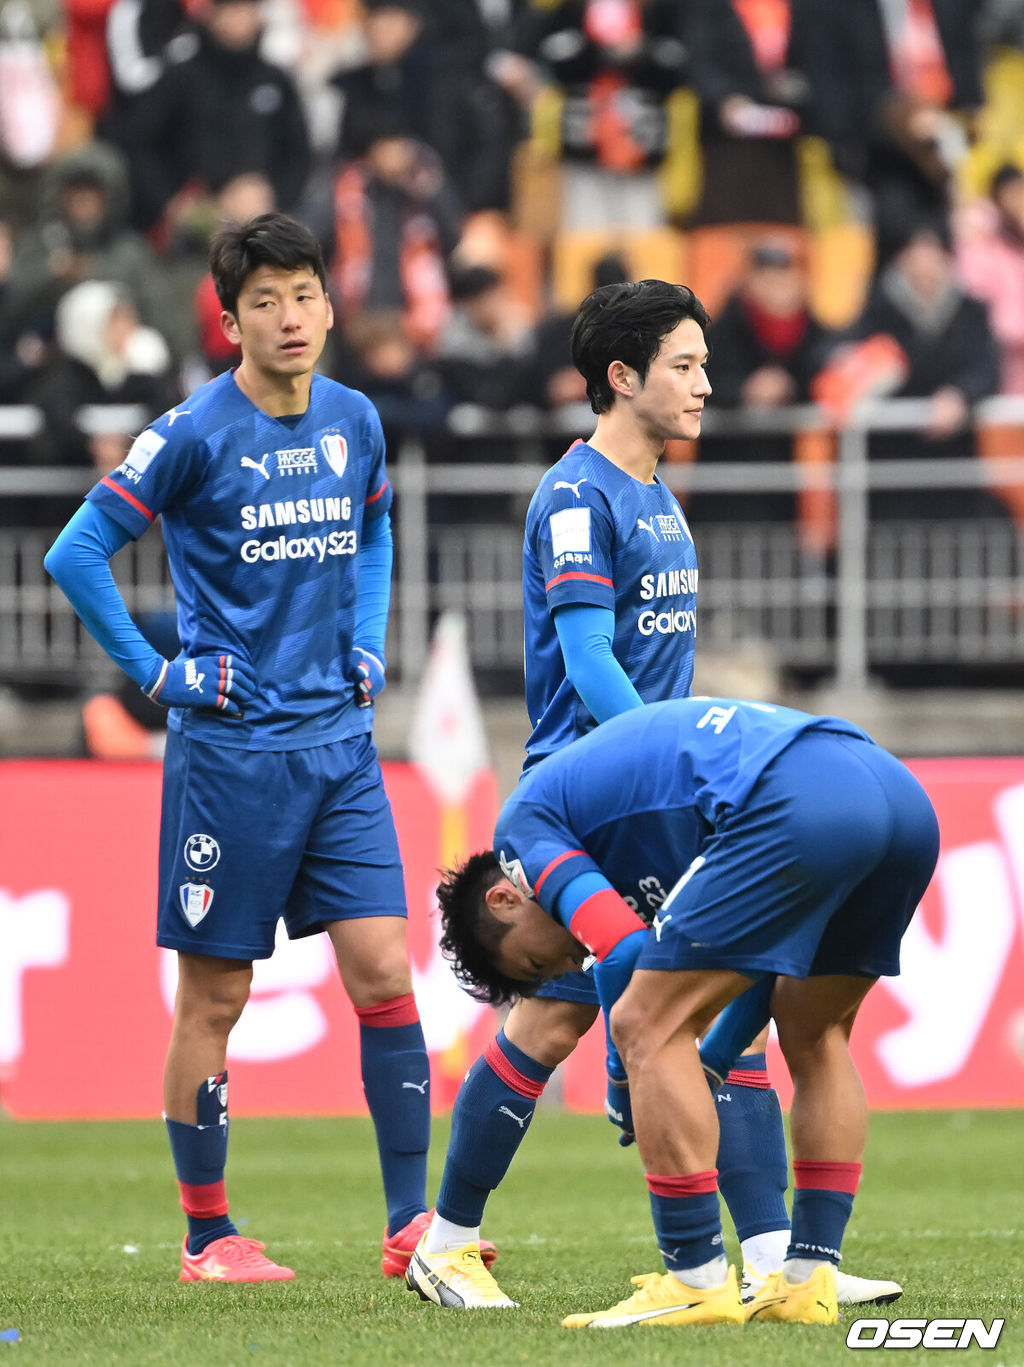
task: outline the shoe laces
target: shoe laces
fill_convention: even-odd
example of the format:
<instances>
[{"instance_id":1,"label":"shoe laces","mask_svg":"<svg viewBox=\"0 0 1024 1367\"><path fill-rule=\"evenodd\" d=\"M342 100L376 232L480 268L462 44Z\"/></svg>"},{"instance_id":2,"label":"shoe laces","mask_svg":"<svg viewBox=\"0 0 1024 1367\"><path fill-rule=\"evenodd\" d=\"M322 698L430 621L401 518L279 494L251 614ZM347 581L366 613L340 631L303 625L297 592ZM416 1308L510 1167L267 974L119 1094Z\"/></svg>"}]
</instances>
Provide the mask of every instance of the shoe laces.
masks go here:
<instances>
[{"instance_id":1,"label":"shoe laces","mask_svg":"<svg viewBox=\"0 0 1024 1367\"><path fill-rule=\"evenodd\" d=\"M266 1245L258 1240L238 1235L224 1237L223 1243L231 1245L236 1257L232 1259L240 1265L259 1265L269 1261L262 1255Z\"/></svg>"},{"instance_id":2,"label":"shoe laces","mask_svg":"<svg viewBox=\"0 0 1024 1367\"><path fill-rule=\"evenodd\" d=\"M672 1281L677 1286L681 1285L677 1279L671 1278L669 1274L654 1273L644 1274L631 1277L631 1283L639 1288L630 1299L638 1303L650 1303L654 1306L676 1298L669 1294Z\"/></svg>"},{"instance_id":3,"label":"shoe laces","mask_svg":"<svg viewBox=\"0 0 1024 1367\"><path fill-rule=\"evenodd\" d=\"M454 1269L466 1278L476 1290L482 1293L502 1294L494 1278L484 1264L478 1246L467 1246L451 1256L451 1263Z\"/></svg>"}]
</instances>

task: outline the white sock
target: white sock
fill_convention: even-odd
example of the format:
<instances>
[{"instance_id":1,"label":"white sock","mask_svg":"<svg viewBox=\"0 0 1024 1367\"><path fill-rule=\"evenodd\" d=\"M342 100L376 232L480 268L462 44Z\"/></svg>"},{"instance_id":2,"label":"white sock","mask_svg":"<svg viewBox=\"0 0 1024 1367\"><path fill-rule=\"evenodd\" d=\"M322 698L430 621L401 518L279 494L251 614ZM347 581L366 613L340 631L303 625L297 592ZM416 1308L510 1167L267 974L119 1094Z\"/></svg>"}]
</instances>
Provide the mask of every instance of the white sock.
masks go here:
<instances>
[{"instance_id":1,"label":"white sock","mask_svg":"<svg viewBox=\"0 0 1024 1367\"><path fill-rule=\"evenodd\" d=\"M764 1232L748 1238L741 1242L743 1262L758 1276L765 1277L777 1271L782 1267L790 1240L790 1230L786 1228Z\"/></svg>"},{"instance_id":2,"label":"white sock","mask_svg":"<svg viewBox=\"0 0 1024 1367\"><path fill-rule=\"evenodd\" d=\"M695 1289L711 1289L725 1284L728 1273L728 1262L725 1254L720 1254L704 1264L694 1268L671 1270L671 1275L684 1284Z\"/></svg>"},{"instance_id":3,"label":"white sock","mask_svg":"<svg viewBox=\"0 0 1024 1367\"><path fill-rule=\"evenodd\" d=\"M828 1261L824 1259L803 1258L787 1259L783 1265L783 1273L786 1281L793 1285L807 1281L814 1273L817 1267Z\"/></svg>"},{"instance_id":4,"label":"white sock","mask_svg":"<svg viewBox=\"0 0 1024 1367\"><path fill-rule=\"evenodd\" d=\"M480 1227L466 1227L455 1224L442 1218L435 1211L426 1238L426 1251L432 1254L443 1253L446 1249L453 1250L470 1243L480 1243Z\"/></svg>"}]
</instances>

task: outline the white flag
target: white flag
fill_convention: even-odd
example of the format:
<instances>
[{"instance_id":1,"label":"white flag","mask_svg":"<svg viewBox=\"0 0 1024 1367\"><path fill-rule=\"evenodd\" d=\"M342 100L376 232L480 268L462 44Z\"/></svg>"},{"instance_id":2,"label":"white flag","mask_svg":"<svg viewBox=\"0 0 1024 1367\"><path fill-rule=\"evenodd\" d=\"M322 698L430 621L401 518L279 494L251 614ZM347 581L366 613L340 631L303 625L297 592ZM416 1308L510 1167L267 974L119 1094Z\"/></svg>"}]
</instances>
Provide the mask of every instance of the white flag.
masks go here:
<instances>
[{"instance_id":1,"label":"white flag","mask_svg":"<svg viewBox=\"0 0 1024 1367\"><path fill-rule=\"evenodd\" d=\"M489 764L486 736L466 645L466 620L457 613L444 613L435 629L427 662L415 703L409 737L409 757L423 772L444 803L454 806L464 800L474 779Z\"/></svg>"}]
</instances>

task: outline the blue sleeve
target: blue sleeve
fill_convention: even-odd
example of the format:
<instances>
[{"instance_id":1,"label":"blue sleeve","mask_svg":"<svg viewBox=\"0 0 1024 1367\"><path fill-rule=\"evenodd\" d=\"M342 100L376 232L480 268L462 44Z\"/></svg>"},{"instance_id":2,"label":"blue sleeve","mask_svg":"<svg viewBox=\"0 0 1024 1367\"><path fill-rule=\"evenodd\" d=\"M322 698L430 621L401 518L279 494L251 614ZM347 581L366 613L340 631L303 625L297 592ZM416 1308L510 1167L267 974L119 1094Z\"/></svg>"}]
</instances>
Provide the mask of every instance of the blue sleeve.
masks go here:
<instances>
[{"instance_id":1,"label":"blue sleeve","mask_svg":"<svg viewBox=\"0 0 1024 1367\"><path fill-rule=\"evenodd\" d=\"M722 1011L701 1042L700 1053L702 1066L721 1083L740 1057L770 1020L770 1000L776 979L776 974L768 974L759 979Z\"/></svg>"},{"instance_id":2,"label":"blue sleeve","mask_svg":"<svg viewBox=\"0 0 1024 1367\"><path fill-rule=\"evenodd\" d=\"M567 677L589 712L600 723L618 714L643 706L642 700L613 653L615 619L613 609L581 604L561 606L554 613L554 622L565 665Z\"/></svg>"},{"instance_id":3,"label":"blue sleeve","mask_svg":"<svg viewBox=\"0 0 1024 1367\"><path fill-rule=\"evenodd\" d=\"M133 621L115 582L109 566L109 559L133 538L131 533L91 502L84 502L61 532L45 557L44 566L63 591L89 632L113 660L142 688L154 683L165 661L148 642Z\"/></svg>"},{"instance_id":4,"label":"blue sleeve","mask_svg":"<svg viewBox=\"0 0 1024 1367\"><path fill-rule=\"evenodd\" d=\"M611 1008L625 989L632 975L636 961L648 935L646 930L638 928L623 938L601 961L594 963L591 970L604 1015L606 1032L607 1068L609 1075L620 1081L625 1081L626 1072L610 1034L609 1021ZM575 876L559 894L555 910L557 918L564 926L568 926L576 909L594 893L610 886L607 879L595 872L585 872Z\"/></svg>"},{"instance_id":5,"label":"blue sleeve","mask_svg":"<svg viewBox=\"0 0 1024 1367\"><path fill-rule=\"evenodd\" d=\"M358 582L352 644L366 648L383 661L390 599L393 558L393 543L390 516L386 511L382 516L363 523L362 540L357 556L358 570Z\"/></svg>"}]
</instances>

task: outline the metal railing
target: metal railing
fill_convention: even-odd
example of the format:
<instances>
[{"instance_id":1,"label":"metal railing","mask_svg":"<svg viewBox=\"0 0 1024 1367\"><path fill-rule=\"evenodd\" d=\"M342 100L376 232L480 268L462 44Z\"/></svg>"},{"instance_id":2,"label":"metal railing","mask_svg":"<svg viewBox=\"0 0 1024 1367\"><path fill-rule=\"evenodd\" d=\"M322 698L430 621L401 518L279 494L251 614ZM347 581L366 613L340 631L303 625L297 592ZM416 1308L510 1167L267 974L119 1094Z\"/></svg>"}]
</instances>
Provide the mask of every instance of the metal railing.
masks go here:
<instances>
[{"instance_id":1,"label":"metal railing","mask_svg":"<svg viewBox=\"0 0 1024 1367\"><path fill-rule=\"evenodd\" d=\"M826 490L835 494L837 517L834 551L827 557L807 547L795 527L765 523L693 527L701 563L700 641L723 651L758 640L778 663L829 672L842 689L861 690L881 664L959 660L1005 666L1024 665L1024 551L1013 521L871 523L868 498L874 490L970 489L1015 483L1024 488L1024 400L999 398L977 406L976 427L1020 426L1020 443L1012 455L995 460L868 460L870 435L917 431L930 411L924 399L863 403L836 435L836 461L807 465L792 461L664 464L659 472L677 495ZM547 465L544 442L589 434L595 421L588 408L565 412L558 420L526 408L502 415L462 407L453 412L449 440L486 437L513 444L516 460L499 464L431 463L420 441L409 438L391 455L390 472L395 491L396 581L389 651L393 672L411 681L420 675L434 615L448 607L466 612L473 660L479 668L518 672L522 663L521 567L522 513ZM54 529L0 527L0 677L10 680L72 678L103 669L105 660L77 625L60 591L47 580L41 561ZM813 405L770 411L706 412L706 437L777 435L834 431L828 414ZM169 605L171 593L159 539L151 536L114 558L115 573L134 611ZM84 493L93 478L81 469L21 469L0 466L0 494L8 511L18 497ZM32 410L0 410L0 440L24 437L32 429ZM474 500L506 496L512 511L501 522L474 517ZM453 522L431 522L430 501L466 502L467 515Z\"/></svg>"}]
</instances>

